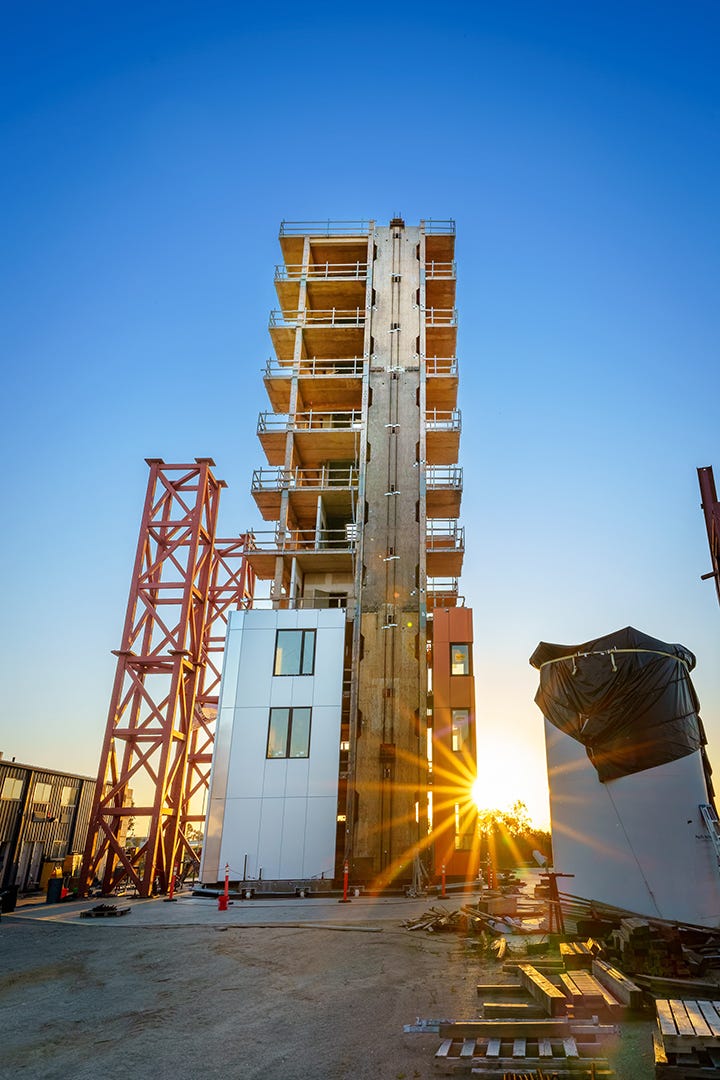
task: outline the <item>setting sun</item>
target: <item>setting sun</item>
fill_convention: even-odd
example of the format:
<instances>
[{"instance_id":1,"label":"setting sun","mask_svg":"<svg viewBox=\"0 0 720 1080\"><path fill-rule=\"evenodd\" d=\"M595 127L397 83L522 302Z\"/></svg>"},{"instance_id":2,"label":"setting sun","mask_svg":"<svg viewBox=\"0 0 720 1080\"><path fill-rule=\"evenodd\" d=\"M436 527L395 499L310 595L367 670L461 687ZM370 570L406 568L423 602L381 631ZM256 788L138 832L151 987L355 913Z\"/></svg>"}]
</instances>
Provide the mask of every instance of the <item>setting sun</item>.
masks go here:
<instances>
[{"instance_id":1,"label":"setting sun","mask_svg":"<svg viewBox=\"0 0 720 1080\"><path fill-rule=\"evenodd\" d=\"M549 822L549 812L545 760L534 748L479 733L478 776L472 787L472 797L479 810L492 810L509 811L517 801L524 803L535 826L545 828Z\"/></svg>"}]
</instances>

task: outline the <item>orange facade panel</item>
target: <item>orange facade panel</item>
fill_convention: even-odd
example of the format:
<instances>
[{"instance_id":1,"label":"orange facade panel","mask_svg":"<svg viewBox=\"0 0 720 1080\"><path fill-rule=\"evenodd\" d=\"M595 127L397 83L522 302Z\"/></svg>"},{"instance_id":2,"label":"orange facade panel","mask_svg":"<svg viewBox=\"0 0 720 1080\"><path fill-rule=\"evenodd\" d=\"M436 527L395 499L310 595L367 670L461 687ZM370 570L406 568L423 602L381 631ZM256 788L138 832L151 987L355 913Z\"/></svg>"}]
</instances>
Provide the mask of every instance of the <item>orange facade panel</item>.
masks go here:
<instances>
[{"instance_id":1,"label":"orange facade panel","mask_svg":"<svg viewBox=\"0 0 720 1080\"><path fill-rule=\"evenodd\" d=\"M472 610L464 607L434 609L432 656L433 685L432 736L433 848L435 873L439 878L444 868L447 878L469 881L476 877L479 865L479 845L477 827L477 810L473 796L473 787L477 778L474 679L472 663Z\"/></svg>"}]
</instances>

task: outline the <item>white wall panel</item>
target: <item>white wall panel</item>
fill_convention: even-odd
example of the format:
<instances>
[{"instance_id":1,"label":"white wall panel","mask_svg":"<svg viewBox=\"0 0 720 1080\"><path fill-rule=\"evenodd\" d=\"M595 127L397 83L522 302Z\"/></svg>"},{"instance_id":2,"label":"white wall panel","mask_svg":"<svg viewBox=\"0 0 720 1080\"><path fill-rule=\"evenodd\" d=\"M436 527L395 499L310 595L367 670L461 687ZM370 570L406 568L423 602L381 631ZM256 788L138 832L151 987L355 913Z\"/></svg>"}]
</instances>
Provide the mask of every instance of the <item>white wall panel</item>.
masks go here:
<instances>
[{"instance_id":1,"label":"white wall panel","mask_svg":"<svg viewBox=\"0 0 720 1080\"><path fill-rule=\"evenodd\" d=\"M263 878L287 880L321 874L332 875L335 846L345 613L342 609L250 611L231 614L222 689L223 711L214 757L207 850L213 850L213 859L203 857L202 881L221 880L226 860L235 871L242 870L245 853L248 857L248 877L255 878L262 866ZM309 759L266 759L269 707L313 707ZM276 628L317 628L315 676L273 676Z\"/></svg>"},{"instance_id":2,"label":"white wall panel","mask_svg":"<svg viewBox=\"0 0 720 1080\"><path fill-rule=\"evenodd\" d=\"M720 880L713 845L700 817L699 804L709 800L699 751L669 763L602 784L582 745L545 721L555 870L576 875L563 887L569 893L619 906L649 916L708 925L720 925Z\"/></svg>"}]
</instances>

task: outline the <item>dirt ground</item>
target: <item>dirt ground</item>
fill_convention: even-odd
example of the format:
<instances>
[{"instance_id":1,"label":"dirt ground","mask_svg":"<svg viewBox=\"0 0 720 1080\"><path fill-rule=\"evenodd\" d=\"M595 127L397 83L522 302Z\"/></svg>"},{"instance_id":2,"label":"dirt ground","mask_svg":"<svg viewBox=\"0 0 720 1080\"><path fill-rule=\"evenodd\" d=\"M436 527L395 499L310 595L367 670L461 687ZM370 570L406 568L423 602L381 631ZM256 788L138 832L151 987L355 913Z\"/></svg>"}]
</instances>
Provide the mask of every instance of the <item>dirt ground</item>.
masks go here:
<instances>
[{"instance_id":1,"label":"dirt ground","mask_svg":"<svg viewBox=\"0 0 720 1080\"><path fill-rule=\"evenodd\" d=\"M133 1078L237 1078L259 1080L423 1080L436 1075L432 1059L441 1039L435 1034L403 1034L403 1026L419 1018L468 1018L478 1016L477 982L507 980L496 961L480 960L472 941L456 935L433 935L401 929L402 911L394 918L353 928L241 925L132 925L132 914L125 919L57 922L4 917L0 926L0 1078L30 1077L45 1080L109 1080ZM650 1080L653 1074L649 1023L625 1025L612 1054L619 1080Z\"/></svg>"}]
</instances>

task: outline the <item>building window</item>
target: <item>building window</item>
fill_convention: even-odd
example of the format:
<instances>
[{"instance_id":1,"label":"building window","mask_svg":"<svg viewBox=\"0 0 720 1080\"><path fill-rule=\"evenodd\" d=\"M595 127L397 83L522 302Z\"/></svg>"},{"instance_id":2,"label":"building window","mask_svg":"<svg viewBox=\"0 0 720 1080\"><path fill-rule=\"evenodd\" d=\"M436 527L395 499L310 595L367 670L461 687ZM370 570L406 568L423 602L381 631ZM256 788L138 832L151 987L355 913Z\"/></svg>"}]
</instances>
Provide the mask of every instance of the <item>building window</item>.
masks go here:
<instances>
[{"instance_id":1,"label":"building window","mask_svg":"<svg viewBox=\"0 0 720 1080\"><path fill-rule=\"evenodd\" d=\"M0 794L0 799L7 800L18 800L21 798L23 785L22 779L18 778L6 777L3 784L2 791Z\"/></svg>"},{"instance_id":2,"label":"building window","mask_svg":"<svg viewBox=\"0 0 720 1080\"><path fill-rule=\"evenodd\" d=\"M52 785L48 783L36 783L34 788L32 801L36 804L47 804L51 798Z\"/></svg>"},{"instance_id":3,"label":"building window","mask_svg":"<svg viewBox=\"0 0 720 1080\"><path fill-rule=\"evenodd\" d=\"M451 675L470 675L470 644L451 644L450 648L451 652Z\"/></svg>"},{"instance_id":4,"label":"building window","mask_svg":"<svg viewBox=\"0 0 720 1080\"><path fill-rule=\"evenodd\" d=\"M267 749L266 757L275 759L298 758L308 758L311 722L311 708L270 708Z\"/></svg>"},{"instance_id":5,"label":"building window","mask_svg":"<svg viewBox=\"0 0 720 1080\"><path fill-rule=\"evenodd\" d=\"M278 630L276 637L274 675L312 675L314 671L315 643L315 630Z\"/></svg>"},{"instance_id":6,"label":"building window","mask_svg":"<svg viewBox=\"0 0 720 1080\"><path fill-rule=\"evenodd\" d=\"M459 753L469 743L469 709L452 709L452 750Z\"/></svg>"},{"instance_id":7,"label":"building window","mask_svg":"<svg viewBox=\"0 0 720 1080\"><path fill-rule=\"evenodd\" d=\"M67 847L67 841L62 839L57 839L52 841L50 857L53 859L65 858Z\"/></svg>"},{"instance_id":8,"label":"building window","mask_svg":"<svg viewBox=\"0 0 720 1080\"><path fill-rule=\"evenodd\" d=\"M62 789L60 803L62 807L70 807L74 806L75 800L75 788L72 786L64 786Z\"/></svg>"}]
</instances>

